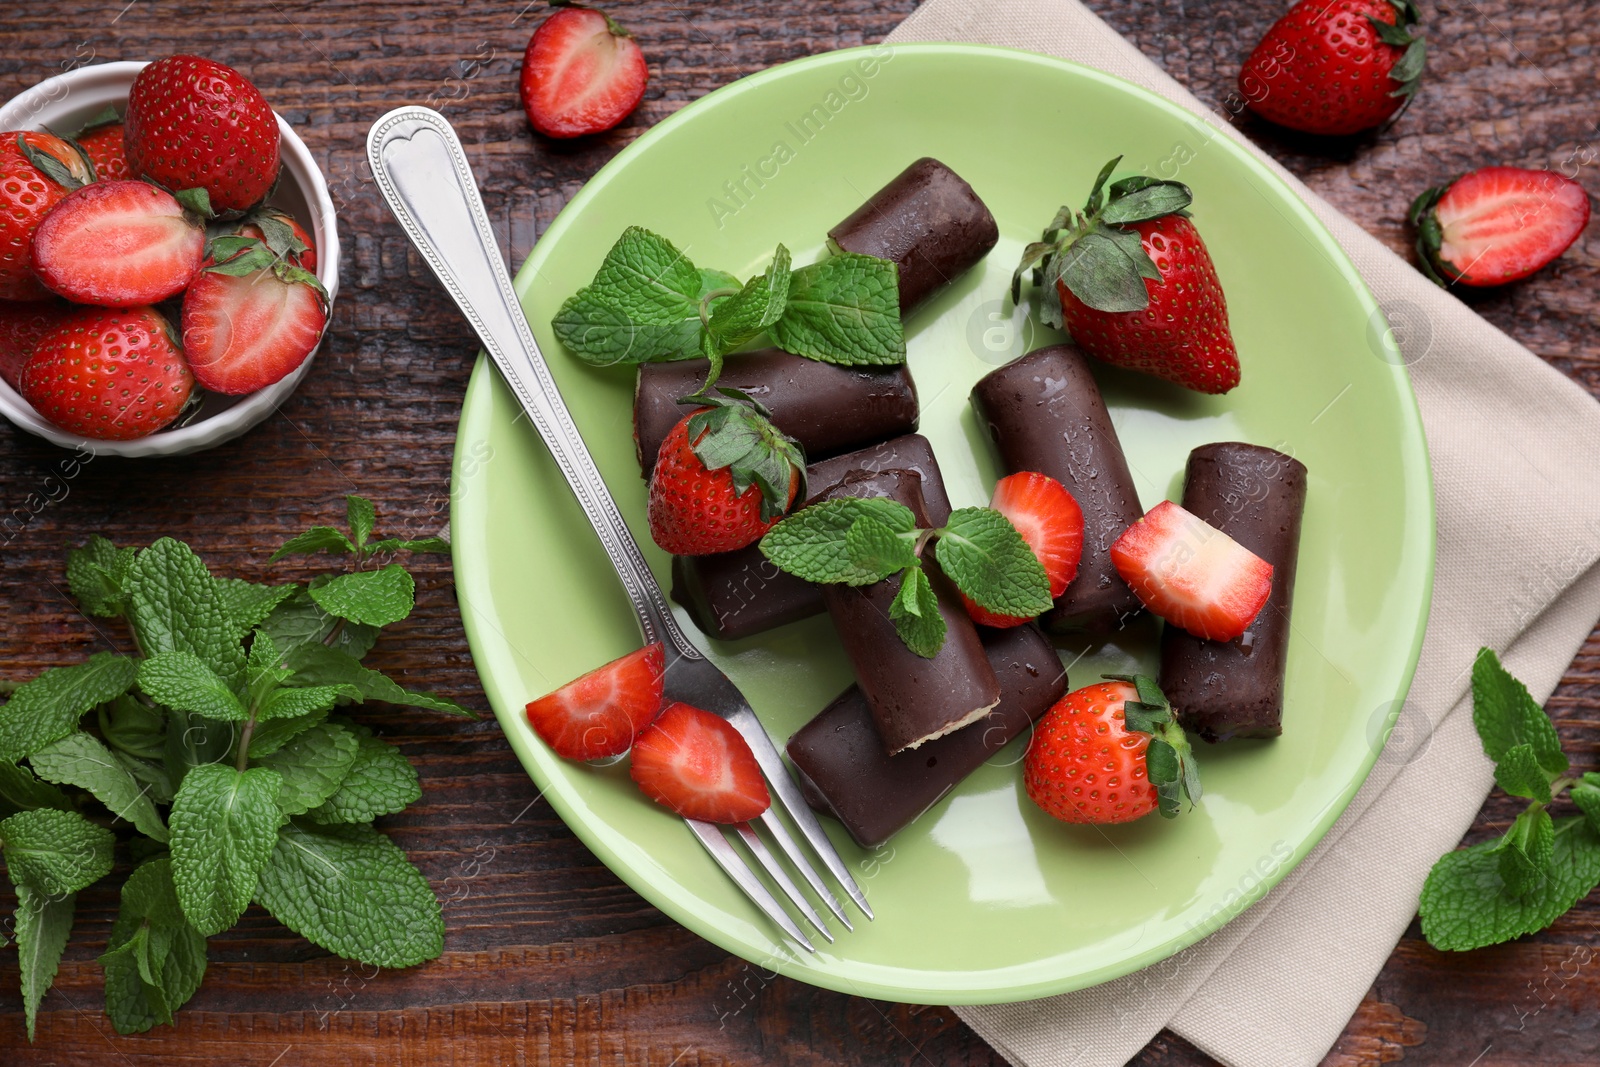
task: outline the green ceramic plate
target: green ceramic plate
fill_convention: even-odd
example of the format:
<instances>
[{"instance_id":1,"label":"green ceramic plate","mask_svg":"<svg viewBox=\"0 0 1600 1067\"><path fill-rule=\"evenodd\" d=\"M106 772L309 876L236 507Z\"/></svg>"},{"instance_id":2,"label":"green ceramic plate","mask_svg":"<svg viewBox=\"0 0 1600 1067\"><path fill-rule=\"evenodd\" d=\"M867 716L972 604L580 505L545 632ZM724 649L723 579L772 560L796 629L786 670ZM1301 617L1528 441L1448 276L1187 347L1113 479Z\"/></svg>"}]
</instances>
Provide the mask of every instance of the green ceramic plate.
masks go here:
<instances>
[{"instance_id":1,"label":"green ceramic plate","mask_svg":"<svg viewBox=\"0 0 1600 1067\"><path fill-rule=\"evenodd\" d=\"M1063 202L1080 204L1101 164L1121 153L1127 169L1176 175L1195 190L1194 220L1207 240L1226 291L1243 368L1243 386L1217 399L1109 370L1100 377L1145 506L1177 495L1188 450L1214 440L1243 439L1295 453L1310 469L1282 738L1202 750L1206 798L1192 814L1103 831L1057 824L1032 806L1020 789L1020 741L890 843L869 854L824 819L879 915L810 957L796 955L718 870L679 820L637 795L622 766L598 769L556 759L527 727L523 703L637 646L639 637L624 595L556 468L489 364L481 359L466 397L457 446L452 526L462 614L485 690L513 747L547 799L596 855L658 908L732 953L805 981L858 995L928 1003L976 1003L1036 997L1099 983L1162 959L1233 918L1291 869L1335 820L1371 768L1412 674L1426 619L1432 567L1432 495L1423 434L1409 383L1374 301L1335 242L1291 191L1245 152L1176 106L1110 76L1038 55L981 47L919 44L831 53L768 70L710 94L648 131L585 186L553 223L516 279L526 311L589 447L664 585L669 559L650 544L630 432L631 372L582 366L555 342L547 325L561 301L588 280L623 227L640 223L670 238L698 264L750 274L784 241L802 264L822 253L825 231L917 156L934 155L972 183L1000 221L1000 246L909 323L910 361L923 402L922 430L935 444L956 506L986 503L996 465L966 405L971 383L994 366L1054 336L1027 328L1000 303L1019 251ZM779 745L851 680L832 627L823 617L708 651L742 689ZM1074 687L1153 660L1152 630L1108 646L1064 646Z\"/></svg>"}]
</instances>

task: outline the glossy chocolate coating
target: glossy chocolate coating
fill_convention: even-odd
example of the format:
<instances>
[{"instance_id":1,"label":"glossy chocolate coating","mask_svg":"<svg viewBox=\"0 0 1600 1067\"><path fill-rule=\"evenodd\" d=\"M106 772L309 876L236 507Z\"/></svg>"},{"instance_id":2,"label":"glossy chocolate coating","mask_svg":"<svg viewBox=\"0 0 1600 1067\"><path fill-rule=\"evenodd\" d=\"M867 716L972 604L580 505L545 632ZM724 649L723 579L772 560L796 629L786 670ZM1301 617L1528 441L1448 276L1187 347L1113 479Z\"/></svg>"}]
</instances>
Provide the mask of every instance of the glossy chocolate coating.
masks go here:
<instances>
[{"instance_id":1,"label":"glossy chocolate coating","mask_svg":"<svg viewBox=\"0 0 1600 1067\"><path fill-rule=\"evenodd\" d=\"M914 162L829 232L830 241L841 250L891 260L899 267L900 314L905 318L937 291L982 260L996 244L999 230L991 213L966 181L939 161L925 157Z\"/></svg>"},{"instance_id":2,"label":"glossy chocolate coating","mask_svg":"<svg viewBox=\"0 0 1600 1067\"><path fill-rule=\"evenodd\" d=\"M918 745L995 706L1001 689L958 593L938 569L931 552L925 552L923 566L932 584L947 631L941 650L931 659L919 656L904 645L890 619L890 608L902 583L899 575L860 588L834 583L823 587L823 600L839 634L886 750L893 754ZM853 472L821 499L888 497L911 508L920 527L929 526L917 473L895 469L879 473Z\"/></svg>"},{"instance_id":3,"label":"glossy chocolate coating","mask_svg":"<svg viewBox=\"0 0 1600 1067\"><path fill-rule=\"evenodd\" d=\"M1269 601L1244 635L1231 642L1206 641L1168 624L1163 630L1159 681L1184 728L1211 742L1237 737L1275 737L1282 732L1283 691L1298 548L1307 484L1304 464L1275 450L1245 443L1223 442L1198 447L1189 455L1182 506L1274 566Z\"/></svg>"},{"instance_id":4,"label":"glossy chocolate coating","mask_svg":"<svg viewBox=\"0 0 1600 1067\"><path fill-rule=\"evenodd\" d=\"M761 552L757 544L734 552L698 557L674 556L671 597L686 608L697 626L707 635L726 640L739 639L824 612L821 588L779 570ZM808 491L812 499L836 486L850 471L913 470L920 476L925 508L934 524L944 524L951 510L938 465L928 440L913 433L808 466Z\"/></svg>"},{"instance_id":5,"label":"glossy chocolate coating","mask_svg":"<svg viewBox=\"0 0 1600 1067\"><path fill-rule=\"evenodd\" d=\"M809 462L857 449L871 443L913 432L918 427L919 407L914 382L906 365L878 368L842 367L796 356L776 348L728 356L717 386L741 390L766 407L776 426L803 445ZM705 359L641 365L637 379L634 409L634 433L641 472L648 477L665 436L692 409L676 401L699 390L709 369Z\"/></svg>"},{"instance_id":6,"label":"glossy chocolate coating","mask_svg":"<svg viewBox=\"0 0 1600 1067\"><path fill-rule=\"evenodd\" d=\"M1142 609L1139 600L1118 575L1109 554L1110 546L1144 514L1113 424L1085 358L1073 344L1059 344L1035 351L986 375L975 385L971 397L979 422L986 427L1007 472L1036 471L1060 481L1079 503L1085 523L1083 548L1077 575L1044 618L1045 629L1055 632L1086 631L1097 636L1109 635Z\"/></svg>"},{"instance_id":7,"label":"glossy chocolate coating","mask_svg":"<svg viewBox=\"0 0 1600 1067\"><path fill-rule=\"evenodd\" d=\"M1026 730L1066 692L1068 678L1056 652L1038 628L1032 624L1003 630L979 629L986 656L1001 685L1001 702L983 719L953 733L892 757L886 754L861 689L853 686L799 730L788 742L787 752L799 771L803 794L814 809L836 816L862 847L876 847L929 809L963 779Z\"/></svg>"}]
</instances>

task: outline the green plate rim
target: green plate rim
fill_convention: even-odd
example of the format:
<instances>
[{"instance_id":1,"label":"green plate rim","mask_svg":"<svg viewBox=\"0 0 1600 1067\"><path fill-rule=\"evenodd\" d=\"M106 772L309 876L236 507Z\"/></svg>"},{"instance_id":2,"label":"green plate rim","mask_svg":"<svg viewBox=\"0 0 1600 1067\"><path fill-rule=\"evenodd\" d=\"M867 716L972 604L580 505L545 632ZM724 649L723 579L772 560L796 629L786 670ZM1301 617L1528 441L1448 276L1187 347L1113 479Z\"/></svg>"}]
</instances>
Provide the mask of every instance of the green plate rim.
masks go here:
<instances>
[{"instance_id":1,"label":"green plate rim","mask_svg":"<svg viewBox=\"0 0 1600 1067\"><path fill-rule=\"evenodd\" d=\"M1372 745L1362 767L1291 854L1243 896L1239 906L1218 911L1176 937L1102 967L1020 984L975 981L996 971L969 974L969 985L899 985L855 979L806 966L806 959L774 950L778 939L767 945L748 944L703 920L693 896L684 899L625 864L574 817L563 796L536 772L537 764L517 730L504 732L520 763L574 834L612 871L651 904L688 929L728 951L800 981L847 994L929 1005L998 1003L1035 999L1099 985L1153 965L1194 944L1245 912L1293 870L1325 836L1369 776L1383 749ZM867 45L800 58L746 76L691 102L639 136L599 170L557 215L517 273L513 283L520 300L527 300L545 244L559 240L575 218L635 153L663 138L719 100L758 89L801 68L843 62L884 46ZM1422 609L1386 729L1392 727L1414 678L1431 607L1436 551L1436 516L1431 465L1423 424L1408 370L1390 332L1381 337L1385 358L1404 384L1403 435L1421 447L1402 451L1401 464L1406 481L1418 478L1427 492L1408 495L1406 502L1406 528L1426 532ZM935 56L993 55L1068 71L1128 93L1186 123L1209 120L1135 83L1086 65L1038 53L992 45L953 43L895 43L896 54ZM1373 316L1382 309L1344 250L1302 198L1274 171L1231 137L1218 137L1215 142L1279 192ZM465 393L452 465L451 522L453 532L460 518L465 447L475 410L485 410L476 398L495 374L486 355L480 352ZM470 600L489 578L454 546L452 555L463 622L471 650L481 643ZM521 704L507 699L481 670L478 674L499 723L523 714ZM848 950L848 931L832 949Z\"/></svg>"}]
</instances>

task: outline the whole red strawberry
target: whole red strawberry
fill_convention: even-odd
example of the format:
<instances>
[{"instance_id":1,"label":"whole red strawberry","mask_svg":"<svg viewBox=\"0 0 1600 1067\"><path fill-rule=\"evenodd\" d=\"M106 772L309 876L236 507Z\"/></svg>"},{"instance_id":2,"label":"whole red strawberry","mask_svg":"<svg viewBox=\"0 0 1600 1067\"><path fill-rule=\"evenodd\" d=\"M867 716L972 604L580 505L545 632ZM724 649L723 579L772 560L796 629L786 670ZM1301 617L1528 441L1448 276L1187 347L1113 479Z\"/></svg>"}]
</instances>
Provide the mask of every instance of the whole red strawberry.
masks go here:
<instances>
[{"instance_id":1,"label":"whole red strawberry","mask_svg":"<svg viewBox=\"0 0 1600 1067\"><path fill-rule=\"evenodd\" d=\"M67 432L101 440L129 440L149 435L176 420L189 398L195 381L165 319L152 307L123 309L82 308L40 338L21 375L21 393L40 415Z\"/></svg>"},{"instance_id":2,"label":"whole red strawberry","mask_svg":"<svg viewBox=\"0 0 1600 1067\"><path fill-rule=\"evenodd\" d=\"M1028 246L1013 279L1013 299L1019 298L1022 273L1032 267L1035 280L1056 290L1059 303L1042 300L1042 315L1049 324L1065 328L1082 350L1110 364L1151 374L1204 393L1224 394L1240 383L1240 365L1228 321L1225 297L1206 246L1184 209L1193 201L1190 190L1180 183L1136 176L1105 185L1121 156L1102 169L1084 211L1079 212L1063 207L1039 241Z\"/></svg>"},{"instance_id":3,"label":"whole red strawberry","mask_svg":"<svg viewBox=\"0 0 1600 1067\"><path fill-rule=\"evenodd\" d=\"M1411 33L1420 16L1412 0L1301 0L1270 28L1245 62L1239 76L1239 91L1252 109L1263 118L1289 128L1320 135L1350 135L1379 125L1396 113L1414 93L1426 62L1426 44Z\"/></svg>"},{"instance_id":4,"label":"whole red strawberry","mask_svg":"<svg viewBox=\"0 0 1600 1067\"><path fill-rule=\"evenodd\" d=\"M46 214L69 193L92 179L89 168L81 154L68 142L51 134L36 132L11 132L0 134L0 299L34 301L51 295L32 274L30 246L34 232Z\"/></svg>"},{"instance_id":5,"label":"whole red strawberry","mask_svg":"<svg viewBox=\"0 0 1600 1067\"><path fill-rule=\"evenodd\" d=\"M1024 784L1029 797L1049 815L1067 823L1103 825L1130 822L1158 809L1164 818L1175 817L1185 796L1192 804L1200 799L1201 790L1191 748L1160 689L1147 677L1108 676L1108 680L1067 693L1037 724L1024 757Z\"/></svg>"},{"instance_id":6,"label":"whole red strawberry","mask_svg":"<svg viewBox=\"0 0 1600 1067\"><path fill-rule=\"evenodd\" d=\"M73 309L73 305L62 300L51 299L38 301L0 301L0 379L20 390L20 373L36 346L39 339L60 323Z\"/></svg>"},{"instance_id":7,"label":"whole red strawberry","mask_svg":"<svg viewBox=\"0 0 1600 1067\"><path fill-rule=\"evenodd\" d=\"M242 211L261 201L273 186L279 172L279 130L276 117L258 89L238 71L217 62L190 55L176 55L150 63L139 72L130 90L124 132L127 160L134 173L176 191L204 187L214 212Z\"/></svg>"},{"instance_id":8,"label":"whole red strawberry","mask_svg":"<svg viewBox=\"0 0 1600 1067\"><path fill-rule=\"evenodd\" d=\"M537 28L525 51L520 81L521 99L530 123L539 132L551 137L568 138L604 131L617 125L638 106L647 85L648 69L639 46L626 29L601 11L560 0L551 0L558 9Z\"/></svg>"},{"instance_id":9,"label":"whole red strawberry","mask_svg":"<svg viewBox=\"0 0 1600 1067\"><path fill-rule=\"evenodd\" d=\"M704 555L732 551L756 542L783 516L803 486L805 460L798 445L775 428L762 410L746 398L702 395L696 399L709 405L682 418L663 441L650 481L648 511L652 539L664 550L679 555Z\"/></svg>"}]
</instances>

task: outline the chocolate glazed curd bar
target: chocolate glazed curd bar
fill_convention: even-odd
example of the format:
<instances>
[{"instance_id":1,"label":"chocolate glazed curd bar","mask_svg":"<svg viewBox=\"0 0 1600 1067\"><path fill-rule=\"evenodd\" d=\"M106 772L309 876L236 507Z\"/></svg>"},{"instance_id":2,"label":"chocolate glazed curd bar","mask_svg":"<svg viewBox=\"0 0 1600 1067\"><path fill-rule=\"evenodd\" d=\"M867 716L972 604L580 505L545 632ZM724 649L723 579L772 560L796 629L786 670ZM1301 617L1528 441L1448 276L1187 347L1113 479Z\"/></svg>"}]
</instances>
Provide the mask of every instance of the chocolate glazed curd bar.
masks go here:
<instances>
[{"instance_id":1,"label":"chocolate glazed curd bar","mask_svg":"<svg viewBox=\"0 0 1600 1067\"><path fill-rule=\"evenodd\" d=\"M805 358L774 348L728 356L717 386L741 390L768 409L776 426L802 444L809 462L857 449L869 444L916 431L919 415L918 398L910 372L904 364L891 367L844 367ZM648 478L665 436L693 408L677 401L698 391L707 376L708 361L698 359L641 365L637 379L634 408L634 433L641 472Z\"/></svg>"},{"instance_id":2,"label":"chocolate glazed curd bar","mask_svg":"<svg viewBox=\"0 0 1600 1067\"><path fill-rule=\"evenodd\" d=\"M983 649L1001 685L1000 703L983 718L962 729L895 756L886 753L864 696L858 687L850 688L792 736L786 750L799 772L802 791L811 806L838 819L861 846L872 849L918 818L965 778L1038 720L1067 690L1067 675L1055 650L1037 627L1030 624L1006 629L979 628Z\"/></svg>"},{"instance_id":3,"label":"chocolate glazed curd bar","mask_svg":"<svg viewBox=\"0 0 1600 1067\"><path fill-rule=\"evenodd\" d=\"M739 639L824 612L821 588L780 570L762 554L757 544L733 552L704 556L676 556L672 564L672 598L685 607L697 626L709 636L726 640ZM937 526L948 520L951 509L939 468L928 440L913 433L808 466L808 490L812 499L834 487L851 471L912 470L920 476L923 499L930 520Z\"/></svg>"},{"instance_id":4,"label":"chocolate glazed curd bar","mask_svg":"<svg viewBox=\"0 0 1600 1067\"><path fill-rule=\"evenodd\" d=\"M1086 631L1095 636L1109 635L1141 609L1141 603L1119 576L1108 554L1111 546L1143 513L1120 443L1086 358L1070 343L1037 350L984 376L970 395L980 424L986 427L1007 472L1036 471L1060 481L1081 506L1085 524L1082 554L1077 574L1043 619L1046 629L1054 633Z\"/></svg>"},{"instance_id":5,"label":"chocolate glazed curd bar","mask_svg":"<svg viewBox=\"0 0 1600 1067\"><path fill-rule=\"evenodd\" d=\"M1239 442L1206 444L1192 451L1188 460L1182 506L1273 566L1271 590L1267 603L1243 636L1231 642L1205 641L1169 624L1162 633L1159 681L1184 728L1212 743L1236 737L1254 738L1278 736L1282 731L1283 691L1289 638L1292 597L1308 472L1298 460L1272 449Z\"/></svg>"},{"instance_id":6,"label":"chocolate glazed curd bar","mask_svg":"<svg viewBox=\"0 0 1600 1067\"><path fill-rule=\"evenodd\" d=\"M998 241L998 227L991 213L966 181L938 160L925 157L915 161L827 234L836 249L893 261L899 267L900 315L907 317L936 292L982 260Z\"/></svg>"},{"instance_id":7,"label":"chocolate glazed curd bar","mask_svg":"<svg viewBox=\"0 0 1600 1067\"><path fill-rule=\"evenodd\" d=\"M892 755L962 728L982 717L998 703L1002 690L958 593L939 570L931 552L923 552L923 567L931 582L947 630L942 649L932 658L922 658L905 646L890 619L890 609L903 579L898 575L866 586L824 585L823 598L870 709L884 748ZM919 527L929 527L918 475L913 471L891 470L877 473L853 472L821 499L888 497L912 509Z\"/></svg>"}]
</instances>

